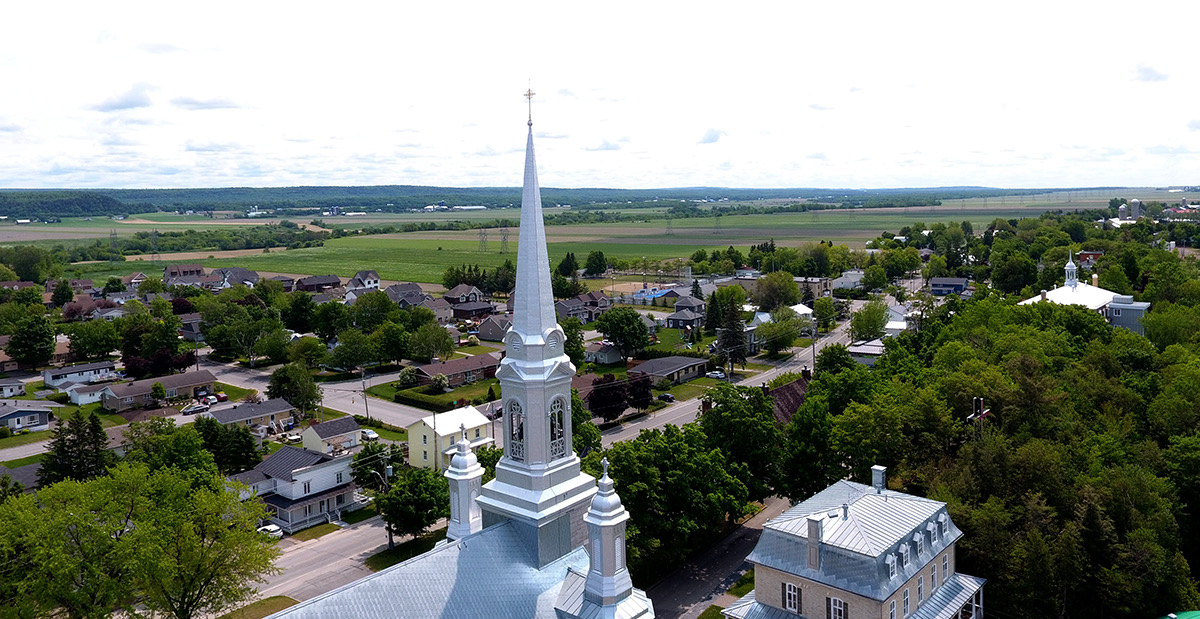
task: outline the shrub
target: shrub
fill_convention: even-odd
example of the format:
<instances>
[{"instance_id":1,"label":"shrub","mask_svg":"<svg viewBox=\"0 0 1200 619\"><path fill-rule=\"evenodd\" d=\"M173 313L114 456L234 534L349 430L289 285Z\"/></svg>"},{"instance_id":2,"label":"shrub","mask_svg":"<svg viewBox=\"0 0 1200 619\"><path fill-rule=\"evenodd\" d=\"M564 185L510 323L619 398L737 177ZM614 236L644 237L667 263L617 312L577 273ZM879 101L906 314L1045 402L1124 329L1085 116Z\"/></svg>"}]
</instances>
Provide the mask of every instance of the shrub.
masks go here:
<instances>
[{"instance_id":1,"label":"shrub","mask_svg":"<svg viewBox=\"0 0 1200 619\"><path fill-rule=\"evenodd\" d=\"M8 426L0 426L0 439L8 438L13 434Z\"/></svg>"},{"instance_id":2,"label":"shrub","mask_svg":"<svg viewBox=\"0 0 1200 619\"><path fill-rule=\"evenodd\" d=\"M419 383L419 379L416 367L408 366L401 370L399 374L397 384L401 388L409 388L415 386Z\"/></svg>"}]
</instances>

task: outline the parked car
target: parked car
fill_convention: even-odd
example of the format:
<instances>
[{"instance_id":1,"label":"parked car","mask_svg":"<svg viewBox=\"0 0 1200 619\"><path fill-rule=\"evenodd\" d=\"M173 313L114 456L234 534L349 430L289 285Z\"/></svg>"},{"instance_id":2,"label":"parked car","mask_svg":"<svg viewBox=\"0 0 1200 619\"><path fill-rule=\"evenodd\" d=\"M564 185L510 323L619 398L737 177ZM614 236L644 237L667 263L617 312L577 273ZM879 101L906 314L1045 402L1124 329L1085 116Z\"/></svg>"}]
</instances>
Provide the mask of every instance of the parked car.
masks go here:
<instances>
[{"instance_id":1,"label":"parked car","mask_svg":"<svg viewBox=\"0 0 1200 619\"><path fill-rule=\"evenodd\" d=\"M277 525L273 524L269 524L258 528L257 531L261 534L265 535L273 539L280 539L283 535L283 530Z\"/></svg>"},{"instance_id":2,"label":"parked car","mask_svg":"<svg viewBox=\"0 0 1200 619\"><path fill-rule=\"evenodd\" d=\"M718 370L707 372L705 376L709 378L722 380L726 378L726 374L722 371Z\"/></svg>"},{"instance_id":3,"label":"parked car","mask_svg":"<svg viewBox=\"0 0 1200 619\"><path fill-rule=\"evenodd\" d=\"M362 440L367 441L378 441L380 437L378 433L373 430L369 429L362 429L361 434Z\"/></svg>"},{"instance_id":4,"label":"parked car","mask_svg":"<svg viewBox=\"0 0 1200 619\"><path fill-rule=\"evenodd\" d=\"M229 399L228 395L224 392L223 391L215 394L217 400L221 402L228 401Z\"/></svg>"},{"instance_id":5,"label":"parked car","mask_svg":"<svg viewBox=\"0 0 1200 619\"><path fill-rule=\"evenodd\" d=\"M209 405L215 404L219 401L217 397L213 395L207 395L202 398L201 401L202 402Z\"/></svg>"},{"instance_id":6,"label":"parked car","mask_svg":"<svg viewBox=\"0 0 1200 619\"><path fill-rule=\"evenodd\" d=\"M674 402L676 399L674 395L670 393L663 393L658 396L658 399L664 402Z\"/></svg>"},{"instance_id":7,"label":"parked car","mask_svg":"<svg viewBox=\"0 0 1200 619\"><path fill-rule=\"evenodd\" d=\"M190 404L180 409L180 413L184 415L189 415L208 411L210 407L206 404Z\"/></svg>"}]
</instances>

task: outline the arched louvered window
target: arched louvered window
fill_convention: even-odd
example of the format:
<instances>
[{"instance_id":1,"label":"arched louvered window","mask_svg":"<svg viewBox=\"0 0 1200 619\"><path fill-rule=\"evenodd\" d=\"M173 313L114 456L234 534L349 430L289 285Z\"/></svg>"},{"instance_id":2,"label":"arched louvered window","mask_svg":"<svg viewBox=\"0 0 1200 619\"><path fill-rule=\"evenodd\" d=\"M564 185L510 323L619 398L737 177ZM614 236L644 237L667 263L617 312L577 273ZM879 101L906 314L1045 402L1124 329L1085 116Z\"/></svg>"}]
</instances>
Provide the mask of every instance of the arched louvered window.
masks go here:
<instances>
[{"instance_id":1,"label":"arched louvered window","mask_svg":"<svg viewBox=\"0 0 1200 619\"><path fill-rule=\"evenodd\" d=\"M518 401L512 399L507 406L507 412L509 428L509 437L506 446L507 455L511 458L518 461L524 461L525 457L525 447L524 443L525 433L524 423L525 417L522 407Z\"/></svg>"},{"instance_id":2,"label":"arched louvered window","mask_svg":"<svg viewBox=\"0 0 1200 619\"><path fill-rule=\"evenodd\" d=\"M549 439L550 441L550 458L553 460L566 457L567 453L567 449L565 431L565 406L564 401L560 398L555 398L551 404L549 415L550 425Z\"/></svg>"}]
</instances>

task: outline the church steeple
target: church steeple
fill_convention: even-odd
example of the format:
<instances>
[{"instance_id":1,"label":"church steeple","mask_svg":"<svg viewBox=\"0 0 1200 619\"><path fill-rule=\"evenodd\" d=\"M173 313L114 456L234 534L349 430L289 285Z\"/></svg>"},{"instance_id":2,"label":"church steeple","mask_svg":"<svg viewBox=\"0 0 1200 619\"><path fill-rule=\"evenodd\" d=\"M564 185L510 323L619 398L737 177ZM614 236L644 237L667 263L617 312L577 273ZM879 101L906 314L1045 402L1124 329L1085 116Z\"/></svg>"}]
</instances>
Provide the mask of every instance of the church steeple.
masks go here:
<instances>
[{"instance_id":1,"label":"church steeple","mask_svg":"<svg viewBox=\"0 0 1200 619\"><path fill-rule=\"evenodd\" d=\"M606 458L601 461L604 473L598 483L599 489L584 520L587 524L589 533L590 568L587 575L584 595L586 599L600 606L615 605L630 595L633 588L630 575L626 566L625 539L626 522L629 516L614 488L613 480L608 476L608 462Z\"/></svg>"},{"instance_id":2,"label":"church steeple","mask_svg":"<svg viewBox=\"0 0 1200 619\"><path fill-rule=\"evenodd\" d=\"M1065 266L1065 286L1070 287L1074 287L1078 284L1077 275L1077 269L1075 264L1073 261L1073 254L1069 250L1069 256L1068 261Z\"/></svg>"},{"instance_id":3,"label":"church steeple","mask_svg":"<svg viewBox=\"0 0 1200 619\"><path fill-rule=\"evenodd\" d=\"M572 449L570 382L576 371L564 350L565 334L556 321L530 120L526 153L513 322L504 339L506 355L496 373L502 389L504 455L496 466L496 478L483 487L479 503L484 513L484 527L506 519L534 528L530 536L537 544L534 555L539 566L559 558L585 540L582 516L595 489L594 478L581 472L579 459Z\"/></svg>"},{"instance_id":4,"label":"church steeple","mask_svg":"<svg viewBox=\"0 0 1200 619\"><path fill-rule=\"evenodd\" d=\"M451 512L447 528L447 539L453 540L465 537L482 529L482 515L476 500L480 496L481 482L485 470L479 465L476 455L471 451L464 424L461 429L462 435L456 446L457 450L444 474L448 481L451 506Z\"/></svg>"}]
</instances>

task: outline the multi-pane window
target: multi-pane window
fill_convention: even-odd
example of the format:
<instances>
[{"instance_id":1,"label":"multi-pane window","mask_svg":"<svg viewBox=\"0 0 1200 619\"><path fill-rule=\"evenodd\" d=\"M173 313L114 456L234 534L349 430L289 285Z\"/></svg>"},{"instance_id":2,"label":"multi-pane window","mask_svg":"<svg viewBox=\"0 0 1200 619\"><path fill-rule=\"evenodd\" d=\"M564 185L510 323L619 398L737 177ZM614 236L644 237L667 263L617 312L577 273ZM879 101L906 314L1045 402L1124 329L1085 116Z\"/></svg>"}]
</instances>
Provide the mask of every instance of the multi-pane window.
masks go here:
<instances>
[{"instance_id":1,"label":"multi-pane window","mask_svg":"<svg viewBox=\"0 0 1200 619\"><path fill-rule=\"evenodd\" d=\"M425 445L429 444L428 443L428 435L423 434L422 437L422 443Z\"/></svg>"},{"instance_id":2,"label":"multi-pane window","mask_svg":"<svg viewBox=\"0 0 1200 619\"><path fill-rule=\"evenodd\" d=\"M931 591L935 590L938 586L938 570L936 562L932 564L931 573Z\"/></svg>"},{"instance_id":3,"label":"multi-pane window","mask_svg":"<svg viewBox=\"0 0 1200 619\"><path fill-rule=\"evenodd\" d=\"M894 558L893 558L887 562L889 571L889 578L895 578L897 574L897 567L896 562Z\"/></svg>"},{"instance_id":4,"label":"multi-pane window","mask_svg":"<svg viewBox=\"0 0 1200 619\"><path fill-rule=\"evenodd\" d=\"M891 600L889 607L889 619L896 619L896 604L895 600Z\"/></svg>"},{"instance_id":5,"label":"multi-pane window","mask_svg":"<svg viewBox=\"0 0 1200 619\"><path fill-rule=\"evenodd\" d=\"M800 613L800 590L798 586L792 583L781 583L782 593L782 604L784 609L796 613Z\"/></svg>"},{"instance_id":6,"label":"multi-pane window","mask_svg":"<svg viewBox=\"0 0 1200 619\"><path fill-rule=\"evenodd\" d=\"M827 598L827 619L846 619L846 613L847 611L845 602L837 598Z\"/></svg>"},{"instance_id":7,"label":"multi-pane window","mask_svg":"<svg viewBox=\"0 0 1200 619\"><path fill-rule=\"evenodd\" d=\"M906 618L910 613L910 602L909 589L905 588L903 596L903 613Z\"/></svg>"},{"instance_id":8,"label":"multi-pane window","mask_svg":"<svg viewBox=\"0 0 1200 619\"><path fill-rule=\"evenodd\" d=\"M901 553L902 567L910 564L909 548L908 543L901 546Z\"/></svg>"},{"instance_id":9,"label":"multi-pane window","mask_svg":"<svg viewBox=\"0 0 1200 619\"><path fill-rule=\"evenodd\" d=\"M948 554L944 554L942 558L942 566L943 580L949 578L948 561Z\"/></svg>"},{"instance_id":10,"label":"multi-pane window","mask_svg":"<svg viewBox=\"0 0 1200 619\"><path fill-rule=\"evenodd\" d=\"M308 495L311 491L311 481L304 481L303 484L303 493Z\"/></svg>"},{"instance_id":11,"label":"multi-pane window","mask_svg":"<svg viewBox=\"0 0 1200 619\"><path fill-rule=\"evenodd\" d=\"M919 533L915 539L916 547L916 553L919 558L924 553L924 538Z\"/></svg>"},{"instance_id":12,"label":"multi-pane window","mask_svg":"<svg viewBox=\"0 0 1200 619\"><path fill-rule=\"evenodd\" d=\"M930 534L931 545L937 543L938 539L938 527L934 526L929 528Z\"/></svg>"},{"instance_id":13,"label":"multi-pane window","mask_svg":"<svg viewBox=\"0 0 1200 619\"><path fill-rule=\"evenodd\" d=\"M343 483L343 474L342 472L338 472L337 474L336 472L336 483L339 484Z\"/></svg>"},{"instance_id":14,"label":"multi-pane window","mask_svg":"<svg viewBox=\"0 0 1200 619\"><path fill-rule=\"evenodd\" d=\"M917 587L918 593L918 605L922 603L924 599L924 580L923 575L918 577L918 583Z\"/></svg>"}]
</instances>

